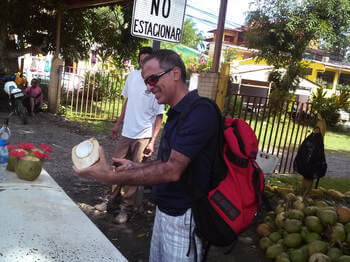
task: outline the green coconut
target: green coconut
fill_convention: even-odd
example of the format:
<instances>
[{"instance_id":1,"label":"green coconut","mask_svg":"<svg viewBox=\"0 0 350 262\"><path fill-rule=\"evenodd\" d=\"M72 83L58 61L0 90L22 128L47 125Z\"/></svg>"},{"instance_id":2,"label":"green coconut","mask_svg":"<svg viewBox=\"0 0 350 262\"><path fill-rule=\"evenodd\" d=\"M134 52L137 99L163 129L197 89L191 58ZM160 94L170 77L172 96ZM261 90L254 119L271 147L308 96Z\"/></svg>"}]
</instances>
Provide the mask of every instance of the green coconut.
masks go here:
<instances>
[{"instance_id":1,"label":"green coconut","mask_svg":"<svg viewBox=\"0 0 350 262\"><path fill-rule=\"evenodd\" d=\"M330 257L331 261L338 261L338 259L341 255L342 257L342 252L339 248L333 247L329 249L327 253L327 256Z\"/></svg>"},{"instance_id":2,"label":"green coconut","mask_svg":"<svg viewBox=\"0 0 350 262\"><path fill-rule=\"evenodd\" d=\"M276 257L276 258L275 262L290 262L289 255L286 253L284 252L282 253Z\"/></svg>"},{"instance_id":3,"label":"green coconut","mask_svg":"<svg viewBox=\"0 0 350 262\"><path fill-rule=\"evenodd\" d=\"M337 262L350 262L350 256L345 256L347 255L343 256L342 256L338 258Z\"/></svg>"},{"instance_id":4,"label":"green coconut","mask_svg":"<svg viewBox=\"0 0 350 262\"><path fill-rule=\"evenodd\" d=\"M259 240L259 245L262 250L266 250L269 247L273 245L273 243L268 237L264 237Z\"/></svg>"},{"instance_id":5,"label":"green coconut","mask_svg":"<svg viewBox=\"0 0 350 262\"><path fill-rule=\"evenodd\" d=\"M32 181L36 179L40 174L42 169L42 165L41 160L37 158L32 156L27 155L29 156L24 156L23 158L19 159L15 169L15 171L17 175L20 179Z\"/></svg>"},{"instance_id":6,"label":"green coconut","mask_svg":"<svg viewBox=\"0 0 350 262\"><path fill-rule=\"evenodd\" d=\"M317 240L321 240L321 238L320 234L319 234L315 232L308 232L307 234L306 232L304 239L306 243L310 243Z\"/></svg>"},{"instance_id":7,"label":"green coconut","mask_svg":"<svg viewBox=\"0 0 350 262\"><path fill-rule=\"evenodd\" d=\"M285 220L286 220L287 216L288 215L284 212L279 212L281 213L278 213L275 219L275 223L278 227L283 228Z\"/></svg>"},{"instance_id":8,"label":"green coconut","mask_svg":"<svg viewBox=\"0 0 350 262\"><path fill-rule=\"evenodd\" d=\"M316 253L311 256L310 255L309 262L331 262L331 259L326 255L322 253Z\"/></svg>"},{"instance_id":9,"label":"green coconut","mask_svg":"<svg viewBox=\"0 0 350 262\"><path fill-rule=\"evenodd\" d=\"M282 237L282 235L278 232L274 232L270 234L269 237L270 240L275 243L279 241Z\"/></svg>"},{"instance_id":10,"label":"green coconut","mask_svg":"<svg viewBox=\"0 0 350 262\"><path fill-rule=\"evenodd\" d=\"M267 248L266 252L266 256L267 258L274 259L282 253L284 252L284 250L283 246L279 244L274 244L276 245L273 245Z\"/></svg>"},{"instance_id":11,"label":"green coconut","mask_svg":"<svg viewBox=\"0 0 350 262\"><path fill-rule=\"evenodd\" d=\"M328 205L325 201L319 200L315 202L315 206L320 207L328 207Z\"/></svg>"},{"instance_id":12,"label":"green coconut","mask_svg":"<svg viewBox=\"0 0 350 262\"><path fill-rule=\"evenodd\" d=\"M350 246L350 233L347 233L347 236L345 240Z\"/></svg>"},{"instance_id":13,"label":"green coconut","mask_svg":"<svg viewBox=\"0 0 350 262\"><path fill-rule=\"evenodd\" d=\"M296 219L286 219L286 221L284 223L284 229L289 233L297 233L301 231L302 226L302 222L300 220Z\"/></svg>"},{"instance_id":14,"label":"green coconut","mask_svg":"<svg viewBox=\"0 0 350 262\"><path fill-rule=\"evenodd\" d=\"M301 211L305 208L305 205L301 199L298 199L294 201L293 204L293 208Z\"/></svg>"},{"instance_id":15,"label":"green coconut","mask_svg":"<svg viewBox=\"0 0 350 262\"><path fill-rule=\"evenodd\" d=\"M332 243L339 243L345 240L345 234L344 227L339 225L337 225L333 227L332 228L330 239Z\"/></svg>"},{"instance_id":16,"label":"green coconut","mask_svg":"<svg viewBox=\"0 0 350 262\"><path fill-rule=\"evenodd\" d=\"M317 240L312 242L307 245L308 251L309 256L311 256L316 253L321 253L326 254L328 250L328 244L326 242L319 240Z\"/></svg>"},{"instance_id":17,"label":"green coconut","mask_svg":"<svg viewBox=\"0 0 350 262\"><path fill-rule=\"evenodd\" d=\"M307 206L309 207L305 207L303 211L306 216L311 216L316 215L316 214L318 207L314 206Z\"/></svg>"},{"instance_id":18,"label":"green coconut","mask_svg":"<svg viewBox=\"0 0 350 262\"><path fill-rule=\"evenodd\" d=\"M326 209L320 209L317 211L317 215L320 219L322 224L325 225L335 225L337 222L337 213L335 211Z\"/></svg>"},{"instance_id":19,"label":"green coconut","mask_svg":"<svg viewBox=\"0 0 350 262\"><path fill-rule=\"evenodd\" d=\"M268 215L264 217L264 223L269 224L270 223L274 223L274 221L275 217L270 215Z\"/></svg>"},{"instance_id":20,"label":"green coconut","mask_svg":"<svg viewBox=\"0 0 350 262\"><path fill-rule=\"evenodd\" d=\"M298 233L293 233L286 235L286 237L284 239L284 245L290 248L296 248L300 246L302 242L302 238L300 234Z\"/></svg>"},{"instance_id":21,"label":"green coconut","mask_svg":"<svg viewBox=\"0 0 350 262\"><path fill-rule=\"evenodd\" d=\"M305 218L305 224L309 231L310 231L314 232L319 233L323 232L323 226L319 218L315 216L309 216Z\"/></svg>"},{"instance_id":22,"label":"green coconut","mask_svg":"<svg viewBox=\"0 0 350 262\"><path fill-rule=\"evenodd\" d=\"M301 220L304 218L304 213L302 211L295 209L291 209L293 210L289 210L288 213L288 218L292 219L296 219Z\"/></svg>"},{"instance_id":23,"label":"green coconut","mask_svg":"<svg viewBox=\"0 0 350 262\"><path fill-rule=\"evenodd\" d=\"M275 209L275 213L278 215L280 213L285 211L285 204L284 203L282 204L278 204Z\"/></svg>"},{"instance_id":24,"label":"green coconut","mask_svg":"<svg viewBox=\"0 0 350 262\"><path fill-rule=\"evenodd\" d=\"M8 159L7 170L13 172L15 172L15 168L18 160L19 159L14 156L9 155ZM20 152L24 152L26 156L27 154L28 156L28 152L25 150L20 148L17 148L10 151L13 152L11 151Z\"/></svg>"},{"instance_id":25,"label":"green coconut","mask_svg":"<svg viewBox=\"0 0 350 262\"><path fill-rule=\"evenodd\" d=\"M302 226L300 233L303 239L305 239L307 233L309 233L309 232L306 226Z\"/></svg>"},{"instance_id":26,"label":"green coconut","mask_svg":"<svg viewBox=\"0 0 350 262\"><path fill-rule=\"evenodd\" d=\"M308 253L306 249L302 248L298 249L295 249L290 251L290 258L291 262L308 262Z\"/></svg>"},{"instance_id":27,"label":"green coconut","mask_svg":"<svg viewBox=\"0 0 350 262\"><path fill-rule=\"evenodd\" d=\"M346 223L348 224L345 224L344 228L345 232L349 234L350 232L350 223Z\"/></svg>"}]
</instances>

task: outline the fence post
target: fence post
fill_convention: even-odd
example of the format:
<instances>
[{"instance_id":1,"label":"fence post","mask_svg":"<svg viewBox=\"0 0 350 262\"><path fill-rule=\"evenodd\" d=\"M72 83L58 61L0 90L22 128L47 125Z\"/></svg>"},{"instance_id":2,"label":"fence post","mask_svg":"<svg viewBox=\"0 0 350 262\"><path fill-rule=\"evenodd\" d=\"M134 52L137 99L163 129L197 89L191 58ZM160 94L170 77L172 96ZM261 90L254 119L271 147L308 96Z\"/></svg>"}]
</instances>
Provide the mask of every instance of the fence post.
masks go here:
<instances>
[{"instance_id":1,"label":"fence post","mask_svg":"<svg viewBox=\"0 0 350 262\"><path fill-rule=\"evenodd\" d=\"M225 98L226 98L228 82L230 69L230 64L228 63L223 63L221 68L219 77L218 88L216 96L216 102L222 112L223 112L225 103Z\"/></svg>"}]
</instances>

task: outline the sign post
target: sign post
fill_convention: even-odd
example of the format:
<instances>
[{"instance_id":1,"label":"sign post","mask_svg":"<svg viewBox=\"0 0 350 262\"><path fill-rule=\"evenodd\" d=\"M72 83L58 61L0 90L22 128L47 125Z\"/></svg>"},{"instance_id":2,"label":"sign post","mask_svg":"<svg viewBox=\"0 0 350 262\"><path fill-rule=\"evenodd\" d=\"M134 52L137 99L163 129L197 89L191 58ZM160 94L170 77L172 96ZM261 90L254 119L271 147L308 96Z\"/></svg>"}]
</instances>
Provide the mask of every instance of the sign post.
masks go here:
<instances>
[{"instance_id":1,"label":"sign post","mask_svg":"<svg viewBox=\"0 0 350 262\"><path fill-rule=\"evenodd\" d=\"M134 0L131 34L138 37L147 38L160 41L165 41L175 43L180 43L182 39L184 17L186 5L186 0Z\"/></svg>"}]
</instances>

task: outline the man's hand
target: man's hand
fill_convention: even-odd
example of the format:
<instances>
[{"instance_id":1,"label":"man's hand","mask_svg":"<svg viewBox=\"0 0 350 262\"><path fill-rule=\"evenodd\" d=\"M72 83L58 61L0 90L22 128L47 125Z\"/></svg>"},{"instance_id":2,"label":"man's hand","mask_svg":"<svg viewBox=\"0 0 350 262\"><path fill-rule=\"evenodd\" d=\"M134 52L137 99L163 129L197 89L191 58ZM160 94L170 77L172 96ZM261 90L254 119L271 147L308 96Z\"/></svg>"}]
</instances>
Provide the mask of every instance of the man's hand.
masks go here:
<instances>
[{"instance_id":1,"label":"man's hand","mask_svg":"<svg viewBox=\"0 0 350 262\"><path fill-rule=\"evenodd\" d=\"M112 135L112 138L115 139L117 138L119 133L120 127L120 123L117 121L113 127L111 131Z\"/></svg>"},{"instance_id":2,"label":"man's hand","mask_svg":"<svg viewBox=\"0 0 350 262\"><path fill-rule=\"evenodd\" d=\"M151 156L154 150L154 143L150 141L148 145L146 147L143 153L144 153L144 157L147 158Z\"/></svg>"},{"instance_id":3,"label":"man's hand","mask_svg":"<svg viewBox=\"0 0 350 262\"><path fill-rule=\"evenodd\" d=\"M100 145L99 150L99 154L100 158L98 162L97 162L93 165L87 168L79 170L74 165L73 168L74 172L78 174L79 176L84 177L93 178L105 183L110 184L118 184L116 173L111 166L107 163L104 152L102 147Z\"/></svg>"},{"instance_id":4,"label":"man's hand","mask_svg":"<svg viewBox=\"0 0 350 262\"><path fill-rule=\"evenodd\" d=\"M115 167L114 167L117 172L120 171L121 171L134 168L138 166L137 163L133 162L130 160L126 159L112 158L112 161L117 164Z\"/></svg>"}]
</instances>

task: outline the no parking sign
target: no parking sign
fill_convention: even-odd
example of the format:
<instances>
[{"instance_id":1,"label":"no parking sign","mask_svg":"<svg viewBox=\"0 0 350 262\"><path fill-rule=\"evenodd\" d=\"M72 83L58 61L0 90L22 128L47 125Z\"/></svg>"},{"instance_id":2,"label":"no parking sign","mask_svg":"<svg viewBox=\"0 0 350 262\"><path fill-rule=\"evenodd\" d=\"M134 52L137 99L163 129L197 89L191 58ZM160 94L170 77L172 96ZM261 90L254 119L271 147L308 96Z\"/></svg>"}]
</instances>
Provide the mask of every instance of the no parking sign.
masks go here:
<instances>
[{"instance_id":1,"label":"no parking sign","mask_svg":"<svg viewBox=\"0 0 350 262\"><path fill-rule=\"evenodd\" d=\"M184 17L186 5L186 0L134 0L131 34L138 37L148 38L156 40L176 43L180 43L182 39Z\"/></svg>"}]
</instances>

